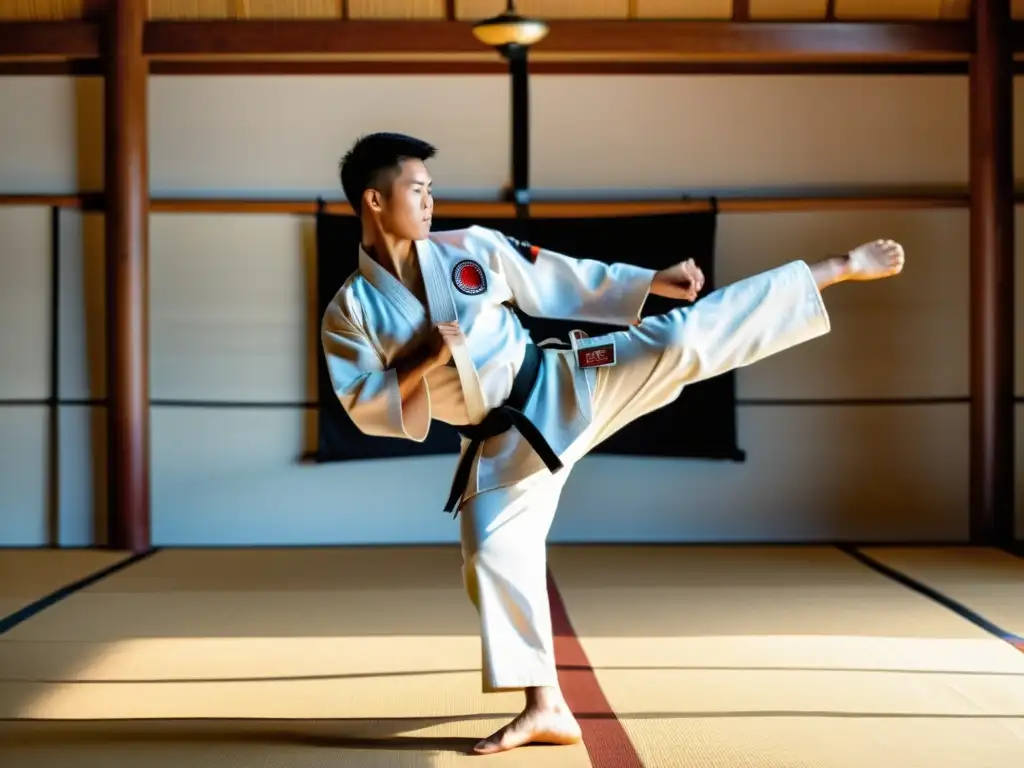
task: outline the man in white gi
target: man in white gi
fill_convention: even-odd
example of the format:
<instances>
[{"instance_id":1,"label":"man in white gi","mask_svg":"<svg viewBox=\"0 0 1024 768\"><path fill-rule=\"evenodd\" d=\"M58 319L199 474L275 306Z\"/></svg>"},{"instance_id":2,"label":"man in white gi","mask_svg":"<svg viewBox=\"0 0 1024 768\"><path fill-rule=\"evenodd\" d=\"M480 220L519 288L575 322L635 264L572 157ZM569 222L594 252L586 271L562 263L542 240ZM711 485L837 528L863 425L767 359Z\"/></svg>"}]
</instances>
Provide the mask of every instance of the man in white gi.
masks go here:
<instances>
[{"instance_id":1,"label":"man in white gi","mask_svg":"<svg viewBox=\"0 0 1024 768\"><path fill-rule=\"evenodd\" d=\"M464 583L481 619L484 691L525 690L527 706L515 720L476 746L477 753L499 752L531 742L566 744L580 740L581 732L558 687L546 579L546 539L568 471L592 448L630 422L676 400L684 386L746 365L828 333L830 324L820 291L841 281L881 279L902 271L903 248L888 239L867 243L845 254L808 264L798 260L722 288L697 301L704 277L691 260L661 271L568 257L480 227L431 233L431 180L425 164L436 150L424 141L398 134L373 134L358 141L341 162L341 184L363 227L358 269L340 288L322 318L322 343L335 393L355 425L366 434L424 441L433 418L455 426L464 437L447 510L460 514ZM507 303L513 303L528 315L620 325L624 329L595 339L573 335L569 349L537 348ZM649 294L695 303L640 320L641 310ZM665 245L685 251L685 242Z\"/></svg>"}]
</instances>

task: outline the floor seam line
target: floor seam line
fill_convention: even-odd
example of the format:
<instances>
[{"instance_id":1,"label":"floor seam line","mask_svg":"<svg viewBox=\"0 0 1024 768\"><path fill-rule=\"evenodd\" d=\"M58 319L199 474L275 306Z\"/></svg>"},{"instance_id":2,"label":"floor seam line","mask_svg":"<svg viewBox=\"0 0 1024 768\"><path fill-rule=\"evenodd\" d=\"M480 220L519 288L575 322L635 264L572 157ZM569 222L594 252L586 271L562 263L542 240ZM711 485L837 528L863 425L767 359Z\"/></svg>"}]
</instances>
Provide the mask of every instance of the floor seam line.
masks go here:
<instances>
[{"instance_id":1,"label":"floor seam line","mask_svg":"<svg viewBox=\"0 0 1024 768\"><path fill-rule=\"evenodd\" d=\"M1024 638L1004 629L975 611L937 589L926 584L893 567L879 561L854 546L844 545L837 545L837 549L868 568L913 591L929 599L1011 646L1024 654Z\"/></svg>"},{"instance_id":2,"label":"floor seam line","mask_svg":"<svg viewBox=\"0 0 1024 768\"><path fill-rule=\"evenodd\" d=\"M47 609L86 588L149 557L157 552L159 548L153 548L144 552L131 555L111 565L89 574L59 588L0 619L0 635L3 635Z\"/></svg>"}]
</instances>

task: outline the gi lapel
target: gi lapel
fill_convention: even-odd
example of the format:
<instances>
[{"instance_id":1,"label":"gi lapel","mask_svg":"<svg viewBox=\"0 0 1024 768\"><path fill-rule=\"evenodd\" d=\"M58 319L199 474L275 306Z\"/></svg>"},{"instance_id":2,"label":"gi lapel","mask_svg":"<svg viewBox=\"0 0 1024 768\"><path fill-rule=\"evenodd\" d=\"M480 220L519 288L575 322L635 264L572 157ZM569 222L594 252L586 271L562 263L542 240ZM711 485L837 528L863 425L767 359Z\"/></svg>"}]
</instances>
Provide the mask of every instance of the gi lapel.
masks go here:
<instances>
[{"instance_id":1,"label":"gi lapel","mask_svg":"<svg viewBox=\"0 0 1024 768\"><path fill-rule=\"evenodd\" d=\"M427 297L431 319L434 324L459 321L457 310L448 282L446 272L441 263L441 255L435 252L433 244L428 240L416 241L416 250Z\"/></svg>"},{"instance_id":2,"label":"gi lapel","mask_svg":"<svg viewBox=\"0 0 1024 768\"><path fill-rule=\"evenodd\" d=\"M430 316L433 323L454 322L459 320L456 306L441 255L436 250L436 246L428 240L416 241L417 253L428 301ZM468 349L465 337L451 345L452 356L461 382L468 416L471 423L479 423L487 414L480 381Z\"/></svg>"}]
</instances>

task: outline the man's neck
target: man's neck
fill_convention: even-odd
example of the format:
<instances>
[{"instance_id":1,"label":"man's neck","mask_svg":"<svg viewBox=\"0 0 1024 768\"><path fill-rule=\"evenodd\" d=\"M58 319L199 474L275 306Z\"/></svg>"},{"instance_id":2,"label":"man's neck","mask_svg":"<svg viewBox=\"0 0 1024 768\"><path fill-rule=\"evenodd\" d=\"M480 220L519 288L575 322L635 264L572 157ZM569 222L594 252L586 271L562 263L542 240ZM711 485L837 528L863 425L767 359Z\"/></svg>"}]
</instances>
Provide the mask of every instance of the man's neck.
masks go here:
<instances>
[{"instance_id":1,"label":"man's neck","mask_svg":"<svg viewBox=\"0 0 1024 768\"><path fill-rule=\"evenodd\" d=\"M408 240L400 240L383 233L364 232L362 240L362 247L371 258L404 283L404 276L414 264L414 258L415 253L412 241Z\"/></svg>"}]
</instances>

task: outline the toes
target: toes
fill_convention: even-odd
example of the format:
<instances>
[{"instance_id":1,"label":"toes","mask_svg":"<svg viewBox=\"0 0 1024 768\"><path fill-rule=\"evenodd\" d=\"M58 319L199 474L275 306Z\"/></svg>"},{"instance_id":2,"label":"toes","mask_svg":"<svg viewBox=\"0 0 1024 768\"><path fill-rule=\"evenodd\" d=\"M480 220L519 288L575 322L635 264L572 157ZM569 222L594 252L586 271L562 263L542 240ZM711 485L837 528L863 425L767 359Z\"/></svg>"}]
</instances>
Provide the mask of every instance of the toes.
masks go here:
<instances>
[{"instance_id":1,"label":"toes","mask_svg":"<svg viewBox=\"0 0 1024 768\"><path fill-rule=\"evenodd\" d=\"M481 754L491 754L497 752L502 751L504 738L511 724L496 732L487 738L480 741L474 746L474 752Z\"/></svg>"},{"instance_id":2,"label":"toes","mask_svg":"<svg viewBox=\"0 0 1024 768\"><path fill-rule=\"evenodd\" d=\"M491 754L508 750L515 747L523 740L523 736L529 736L529 729L524 729L528 732L524 734L518 732L524 730L523 724L517 721L513 721L486 738L477 743L474 748L474 752L481 754Z\"/></svg>"},{"instance_id":3,"label":"toes","mask_svg":"<svg viewBox=\"0 0 1024 768\"><path fill-rule=\"evenodd\" d=\"M875 241L876 252L887 267L902 268L905 258L904 250L900 244L890 239L884 239Z\"/></svg>"},{"instance_id":4,"label":"toes","mask_svg":"<svg viewBox=\"0 0 1024 768\"><path fill-rule=\"evenodd\" d=\"M483 755L492 754L501 751L501 747L499 742L488 740L482 740L475 745L474 750L475 753Z\"/></svg>"},{"instance_id":5,"label":"toes","mask_svg":"<svg viewBox=\"0 0 1024 768\"><path fill-rule=\"evenodd\" d=\"M512 733L505 731L488 738L479 742L474 748L474 753L483 755L492 754L511 750L530 742L532 735L531 733Z\"/></svg>"}]
</instances>

